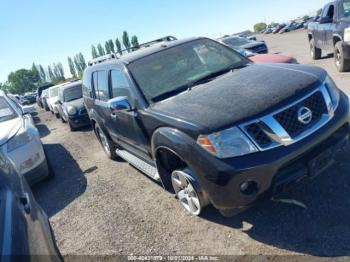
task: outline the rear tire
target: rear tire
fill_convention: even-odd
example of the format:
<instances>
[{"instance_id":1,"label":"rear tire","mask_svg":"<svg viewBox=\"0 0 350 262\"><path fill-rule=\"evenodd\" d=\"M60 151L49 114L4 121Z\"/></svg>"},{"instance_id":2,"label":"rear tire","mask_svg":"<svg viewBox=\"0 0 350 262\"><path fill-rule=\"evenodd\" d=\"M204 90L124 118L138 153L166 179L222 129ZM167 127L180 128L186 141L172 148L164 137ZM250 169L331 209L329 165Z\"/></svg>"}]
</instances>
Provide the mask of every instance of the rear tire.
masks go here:
<instances>
[{"instance_id":1,"label":"rear tire","mask_svg":"<svg viewBox=\"0 0 350 262\"><path fill-rule=\"evenodd\" d=\"M317 60L321 58L322 54L322 50L316 47L315 45L315 41L312 37L312 39L310 39L310 53L313 60Z\"/></svg>"},{"instance_id":2,"label":"rear tire","mask_svg":"<svg viewBox=\"0 0 350 262\"><path fill-rule=\"evenodd\" d=\"M113 160L116 160L118 157L115 151L116 151L117 147L114 142L110 140L98 124L96 123L94 127L95 133L103 149L103 150L108 157L109 158Z\"/></svg>"},{"instance_id":3,"label":"rear tire","mask_svg":"<svg viewBox=\"0 0 350 262\"><path fill-rule=\"evenodd\" d=\"M340 41L336 43L335 48L334 54L335 64L339 72L346 72L350 70L350 59L345 59L343 49Z\"/></svg>"},{"instance_id":4,"label":"rear tire","mask_svg":"<svg viewBox=\"0 0 350 262\"><path fill-rule=\"evenodd\" d=\"M56 118L59 119L60 117L59 113L54 113Z\"/></svg>"}]
</instances>

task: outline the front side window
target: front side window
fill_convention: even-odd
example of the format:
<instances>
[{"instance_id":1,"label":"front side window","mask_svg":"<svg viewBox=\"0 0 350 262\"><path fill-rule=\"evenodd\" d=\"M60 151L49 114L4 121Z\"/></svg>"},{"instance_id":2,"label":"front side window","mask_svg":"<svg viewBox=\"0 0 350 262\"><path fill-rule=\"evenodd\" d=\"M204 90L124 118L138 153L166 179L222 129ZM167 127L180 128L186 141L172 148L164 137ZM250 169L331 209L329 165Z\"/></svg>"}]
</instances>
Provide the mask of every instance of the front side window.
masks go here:
<instances>
[{"instance_id":1,"label":"front side window","mask_svg":"<svg viewBox=\"0 0 350 262\"><path fill-rule=\"evenodd\" d=\"M80 85L76 85L78 86L71 87L64 90L63 93L64 102L67 102L82 98L82 86Z\"/></svg>"},{"instance_id":2,"label":"front side window","mask_svg":"<svg viewBox=\"0 0 350 262\"><path fill-rule=\"evenodd\" d=\"M111 73L111 77L112 93L113 97L124 96L130 98L130 86L128 81L124 73L119 70L112 70Z\"/></svg>"},{"instance_id":3,"label":"front side window","mask_svg":"<svg viewBox=\"0 0 350 262\"><path fill-rule=\"evenodd\" d=\"M149 102L156 102L174 94L189 85L216 73L226 70L246 65L249 61L229 48L215 41L208 39L199 39L193 41L178 45L150 55L134 61L128 66L129 70L133 76L144 95Z\"/></svg>"},{"instance_id":4,"label":"front side window","mask_svg":"<svg viewBox=\"0 0 350 262\"><path fill-rule=\"evenodd\" d=\"M3 122L14 119L14 118L18 117L17 113L15 111L3 97L0 97L0 122Z\"/></svg>"}]
</instances>

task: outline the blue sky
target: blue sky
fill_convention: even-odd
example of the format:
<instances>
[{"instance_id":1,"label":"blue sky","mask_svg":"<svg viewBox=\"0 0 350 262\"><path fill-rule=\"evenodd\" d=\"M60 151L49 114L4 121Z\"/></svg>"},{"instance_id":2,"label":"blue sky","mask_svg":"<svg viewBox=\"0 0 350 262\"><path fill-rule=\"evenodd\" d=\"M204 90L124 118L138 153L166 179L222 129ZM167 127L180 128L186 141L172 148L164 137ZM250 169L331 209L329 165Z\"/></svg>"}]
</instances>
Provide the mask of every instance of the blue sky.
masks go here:
<instances>
[{"instance_id":1,"label":"blue sky","mask_svg":"<svg viewBox=\"0 0 350 262\"><path fill-rule=\"evenodd\" d=\"M167 35L173 35L179 38L194 36L201 36L216 37L252 28L255 23L261 21L272 22L283 22L301 15L313 12L329 1L325 0L251 0L247 1L241 0L137 0L130 1L110 0L50 0L0 0L0 82L4 82L10 72L20 68L29 68L33 62L46 66L55 62L62 62L68 76L67 56L72 56L79 52L83 53L86 60L91 59L91 44L103 43L107 40L122 36L122 30L127 30L130 35L138 35L139 43Z\"/></svg>"}]
</instances>

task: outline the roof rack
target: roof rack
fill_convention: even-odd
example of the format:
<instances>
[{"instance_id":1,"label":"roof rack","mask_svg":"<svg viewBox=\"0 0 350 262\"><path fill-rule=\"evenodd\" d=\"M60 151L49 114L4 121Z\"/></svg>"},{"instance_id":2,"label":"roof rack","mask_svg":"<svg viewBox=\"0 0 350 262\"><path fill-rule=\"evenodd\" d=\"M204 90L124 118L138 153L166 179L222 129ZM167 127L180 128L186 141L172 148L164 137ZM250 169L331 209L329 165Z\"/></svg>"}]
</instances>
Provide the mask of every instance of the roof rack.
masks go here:
<instances>
[{"instance_id":1,"label":"roof rack","mask_svg":"<svg viewBox=\"0 0 350 262\"><path fill-rule=\"evenodd\" d=\"M97 64L102 63L109 60L116 59L117 59L123 55L129 53L133 52L140 49L146 48L158 43L164 42L168 42L177 40L177 38L173 36L166 36L161 38L144 43L140 44L138 47L132 47L124 49L119 52L113 53L98 57L88 62L88 66L92 66Z\"/></svg>"}]
</instances>

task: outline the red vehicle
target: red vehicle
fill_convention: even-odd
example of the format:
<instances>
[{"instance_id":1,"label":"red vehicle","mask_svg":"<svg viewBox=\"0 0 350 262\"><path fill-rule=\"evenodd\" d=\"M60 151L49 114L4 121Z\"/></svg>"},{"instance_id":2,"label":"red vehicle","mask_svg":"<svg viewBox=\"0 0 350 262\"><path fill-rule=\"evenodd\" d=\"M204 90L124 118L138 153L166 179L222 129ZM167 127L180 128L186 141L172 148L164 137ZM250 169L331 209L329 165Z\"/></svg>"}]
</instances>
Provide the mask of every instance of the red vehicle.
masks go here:
<instances>
[{"instance_id":1,"label":"red vehicle","mask_svg":"<svg viewBox=\"0 0 350 262\"><path fill-rule=\"evenodd\" d=\"M286 55L278 54L255 54L251 56L249 56L249 59L256 63L297 63L296 59L292 57Z\"/></svg>"},{"instance_id":2,"label":"red vehicle","mask_svg":"<svg viewBox=\"0 0 350 262\"><path fill-rule=\"evenodd\" d=\"M275 34L279 33L281 30L282 29L287 25L284 24L280 24L282 25L278 25L274 30L272 33Z\"/></svg>"}]
</instances>

